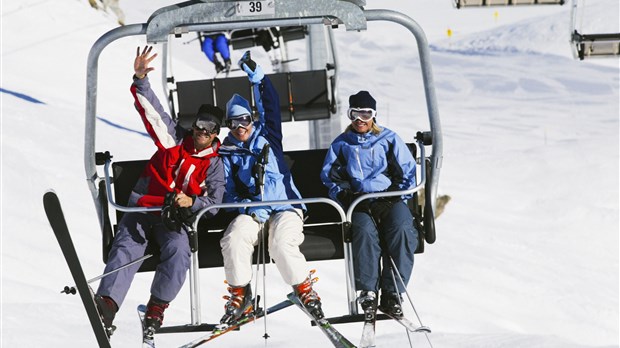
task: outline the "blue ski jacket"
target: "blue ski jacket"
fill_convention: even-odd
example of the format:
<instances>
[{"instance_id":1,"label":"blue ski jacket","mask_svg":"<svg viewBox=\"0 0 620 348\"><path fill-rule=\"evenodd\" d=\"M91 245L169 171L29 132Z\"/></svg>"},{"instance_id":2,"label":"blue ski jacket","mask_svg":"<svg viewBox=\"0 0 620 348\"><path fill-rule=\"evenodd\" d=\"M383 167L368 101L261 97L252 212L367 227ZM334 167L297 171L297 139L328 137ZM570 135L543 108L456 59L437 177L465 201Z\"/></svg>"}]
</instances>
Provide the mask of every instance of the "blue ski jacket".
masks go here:
<instances>
[{"instance_id":1,"label":"blue ski jacket","mask_svg":"<svg viewBox=\"0 0 620 348\"><path fill-rule=\"evenodd\" d=\"M259 117L253 124L253 128L250 137L245 143L239 141L229 132L218 152L223 157L226 180L226 187L224 202L238 202L261 201L260 192L255 175L255 167L265 144L269 143L270 147L265 172L263 201L276 200L299 199L301 195L295 186L289 169L284 160L279 99L278 95L269 78L265 76L261 81L253 86ZM293 205L276 205L263 207L271 211L279 211L291 209ZM295 208L306 208L301 205L295 205ZM239 212L246 213L242 207ZM232 99L233 106L236 101Z\"/></svg>"},{"instance_id":2,"label":"blue ski jacket","mask_svg":"<svg viewBox=\"0 0 620 348\"><path fill-rule=\"evenodd\" d=\"M404 190L412 188L416 185L416 162L407 146L397 134L388 128L380 127L381 131L378 135L371 132L360 134L348 130L338 136L331 144L326 156L321 173L321 180L328 188L330 198L336 200L339 192L346 189L360 193L369 193ZM402 197L408 199L411 195Z\"/></svg>"}]
</instances>

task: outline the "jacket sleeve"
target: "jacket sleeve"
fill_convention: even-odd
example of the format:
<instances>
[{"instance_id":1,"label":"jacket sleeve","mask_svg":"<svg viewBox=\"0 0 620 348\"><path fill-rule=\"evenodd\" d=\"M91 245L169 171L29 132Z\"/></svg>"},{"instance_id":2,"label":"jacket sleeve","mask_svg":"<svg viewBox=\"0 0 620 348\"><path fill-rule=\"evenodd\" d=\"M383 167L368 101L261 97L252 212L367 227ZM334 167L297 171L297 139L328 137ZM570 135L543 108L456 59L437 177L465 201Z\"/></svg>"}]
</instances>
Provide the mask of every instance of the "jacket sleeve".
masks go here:
<instances>
[{"instance_id":1,"label":"jacket sleeve","mask_svg":"<svg viewBox=\"0 0 620 348\"><path fill-rule=\"evenodd\" d=\"M387 154L388 158L390 176L392 183L388 189L389 191L404 190L413 188L416 184L416 162L408 147L398 135L394 133L393 143L390 153Z\"/></svg>"},{"instance_id":2,"label":"jacket sleeve","mask_svg":"<svg viewBox=\"0 0 620 348\"><path fill-rule=\"evenodd\" d=\"M205 180L205 193L196 199L191 209L193 212L197 212L211 205L221 203L223 199L226 184L225 180L223 160L219 157L213 157L207 170L207 176ZM211 217L217 214L219 209L209 209L202 217Z\"/></svg>"},{"instance_id":3,"label":"jacket sleeve","mask_svg":"<svg viewBox=\"0 0 620 348\"><path fill-rule=\"evenodd\" d=\"M170 148L175 146L183 139L182 131L168 113L165 112L163 107L151 87L148 78L139 79L134 77L134 81L130 89L134 99L134 104L148 133L151 137L159 150Z\"/></svg>"},{"instance_id":4,"label":"jacket sleeve","mask_svg":"<svg viewBox=\"0 0 620 348\"><path fill-rule=\"evenodd\" d=\"M259 121L264 128L264 133L262 134L270 144L271 149L275 154L278 159L283 158L282 131L282 124L279 100L279 96L269 78L265 76L260 83L254 85L254 94L256 97L256 104L259 114ZM280 168L281 173L283 168Z\"/></svg>"},{"instance_id":5,"label":"jacket sleeve","mask_svg":"<svg viewBox=\"0 0 620 348\"><path fill-rule=\"evenodd\" d=\"M337 138L330 146L323 164L321 175L321 179L323 183L328 189L328 193L330 198L337 200L337 196L339 192L345 189L350 189L351 187L346 169L346 163L340 154L340 148L343 144Z\"/></svg>"}]
</instances>

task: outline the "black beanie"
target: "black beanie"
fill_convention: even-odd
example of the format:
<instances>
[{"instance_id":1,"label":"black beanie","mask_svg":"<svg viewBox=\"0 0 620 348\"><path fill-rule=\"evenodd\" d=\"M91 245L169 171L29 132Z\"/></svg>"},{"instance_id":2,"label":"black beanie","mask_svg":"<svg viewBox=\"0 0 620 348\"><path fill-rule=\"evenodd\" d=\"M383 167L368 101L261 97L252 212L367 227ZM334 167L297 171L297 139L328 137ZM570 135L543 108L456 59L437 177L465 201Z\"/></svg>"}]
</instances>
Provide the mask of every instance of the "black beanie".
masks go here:
<instances>
[{"instance_id":1,"label":"black beanie","mask_svg":"<svg viewBox=\"0 0 620 348\"><path fill-rule=\"evenodd\" d=\"M356 94L349 97L349 108L370 108L376 111L376 103L375 99L371 96L369 92L365 91L361 91Z\"/></svg>"}]
</instances>

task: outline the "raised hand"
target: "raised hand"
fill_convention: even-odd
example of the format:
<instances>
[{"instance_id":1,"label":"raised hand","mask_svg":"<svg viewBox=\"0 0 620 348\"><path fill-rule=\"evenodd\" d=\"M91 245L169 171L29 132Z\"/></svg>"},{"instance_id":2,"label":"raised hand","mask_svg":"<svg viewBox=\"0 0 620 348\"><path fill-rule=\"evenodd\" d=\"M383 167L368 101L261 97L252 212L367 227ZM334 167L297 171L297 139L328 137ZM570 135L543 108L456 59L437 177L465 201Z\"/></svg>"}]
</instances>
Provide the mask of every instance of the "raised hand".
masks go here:
<instances>
[{"instance_id":1,"label":"raised hand","mask_svg":"<svg viewBox=\"0 0 620 348\"><path fill-rule=\"evenodd\" d=\"M151 55L151 53L153 46L145 46L140 54L140 47L137 47L137 52L136 57L134 63L134 70L136 77L140 78L144 78L148 73L154 70L154 68L148 66L151 61L157 56L157 52Z\"/></svg>"}]
</instances>

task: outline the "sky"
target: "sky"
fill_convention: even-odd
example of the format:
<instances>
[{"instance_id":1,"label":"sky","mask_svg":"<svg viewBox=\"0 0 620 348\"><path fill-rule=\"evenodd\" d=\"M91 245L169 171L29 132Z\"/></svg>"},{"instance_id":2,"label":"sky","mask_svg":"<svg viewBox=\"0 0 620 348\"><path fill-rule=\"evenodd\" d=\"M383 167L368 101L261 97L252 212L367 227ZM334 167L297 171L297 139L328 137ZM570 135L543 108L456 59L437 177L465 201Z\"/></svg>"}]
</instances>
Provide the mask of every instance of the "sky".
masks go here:
<instances>
[{"instance_id":1,"label":"sky","mask_svg":"<svg viewBox=\"0 0 620 348\"><path fill-rule=\"evenodd\" d=\"M422 322L434 331L427 336L411 334L412 346L505 348L510 347L619 347L619 174L620 62L617 57L582 61L573 59L569 41L570 6L523 6L455 10L449 0L367 1L367 8L384 8L402 12L418 22L428 37L444 141L439 193L453 197L436 224L437 241L416 258L412 279L408 288ZM1 303L0 342L2 347L93 347L96 342L79 297L59 293L73 281L42 209L42 195L51 188L57 192L86 275L89 279L103 272L99 226L85 178L83 159L86 57L94 41L117 25L114 15L91 9L86 0L3 0L1 5L1 213ZM339 50L341 99L365 88L377 99L379 123L398 132L408 142L418 130L429 130L417 52L408 32L394 24L370 23L366 33L335 31ZM145 39L132 37L110 44L100 58L96 150L112 152L115 161L149 158L155 147L145 135L129 91L135 47L145 45ZM328 342L300 311L290 308L267 318L268 341L263 339L265 329L262 321L208 343L213 347L301 347L327 346ZM119 327L112 340L113 347L140 346L140 327L134 307L147 301L152 274L138 274L114 323ZM320 280L316 285L328 317L347 314L343 261L311 262ZM591 0L579 10L579 28L587 33L620 32L618 0ZM209 78L214 70L195 44L183 44L187 37L174 43L173 72L179 80ZM223 268L200 270L203 322L216 322L222 316L225 290ZM125 0L120 2L127 15L127 23L144 23L155 9L174 2L161 0ZM409 347L407 335L396 322L382 321L377 324L377 347ZM181 325L190 322L188 283L166 312L165 325ZM308 148L306 123L285 125L285 150ZM267 268L267 301L274 303L290 291L275 268ZM195 334L156 335L158 347L176 347L201 335ZM350 341L359 342L361 322L336 326ZM306 54L302 46L293 46L289 54L303 64ZM259 64L270 65L259 49L252 49ZM405 314L415 319L412 309L405 308ZM234 61L242 52L233 52Z\"/></svg>"}]
</instances>

